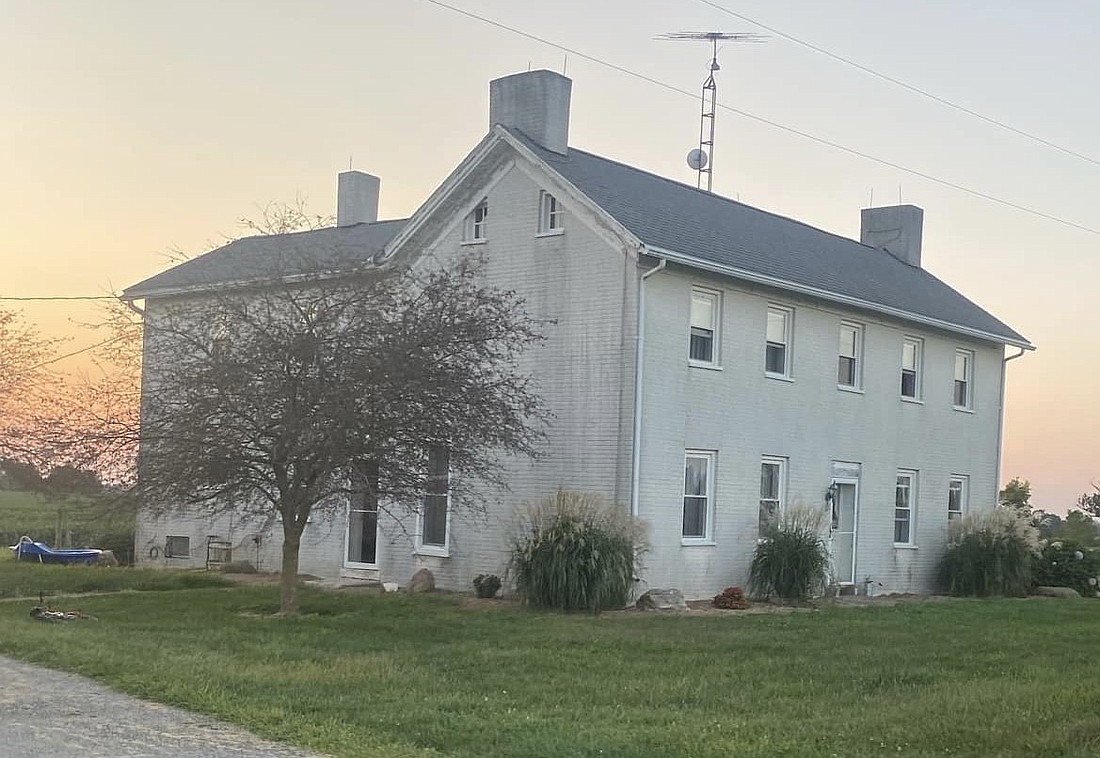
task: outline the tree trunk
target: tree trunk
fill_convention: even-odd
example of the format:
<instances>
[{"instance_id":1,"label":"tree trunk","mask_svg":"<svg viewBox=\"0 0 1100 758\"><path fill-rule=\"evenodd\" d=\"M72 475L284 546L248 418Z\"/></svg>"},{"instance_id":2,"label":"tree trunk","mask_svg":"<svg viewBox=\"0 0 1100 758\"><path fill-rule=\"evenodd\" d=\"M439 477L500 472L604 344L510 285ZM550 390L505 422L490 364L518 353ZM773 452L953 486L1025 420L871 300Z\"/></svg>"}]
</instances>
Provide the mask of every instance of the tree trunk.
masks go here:
<instances>
[{"instance_id":1,"label":"tree trunk","mask_svg":"<svg viewBox=\"0 0 1100 758\"><path fill-rule=\"evenodd\" d=\"M281 594L280 613L284 615L295 615L298 611L298 572L301 529L287 524L284 520L284 537L282 549L281 580Z\"/></svg>"}]
</instances>

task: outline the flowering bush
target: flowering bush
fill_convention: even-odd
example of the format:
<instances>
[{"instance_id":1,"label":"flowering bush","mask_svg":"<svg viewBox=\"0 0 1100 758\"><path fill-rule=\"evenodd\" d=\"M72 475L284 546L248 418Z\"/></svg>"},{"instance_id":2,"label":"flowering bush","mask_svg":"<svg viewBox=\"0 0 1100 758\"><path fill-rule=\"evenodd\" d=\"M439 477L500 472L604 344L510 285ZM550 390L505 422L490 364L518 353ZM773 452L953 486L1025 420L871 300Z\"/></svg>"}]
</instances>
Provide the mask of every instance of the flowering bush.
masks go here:
<instances>
[{"instance_id":1,"label":"flowering bush","mask_svg":"<svg viewBox=\"0 0 1100 758\"><path fill-rule=\"evenodd\" d=\"M951 522L948 547L940 567L941 584L948 593L955 595L987 596L992 595L1025 596L1032 587L1033 565L1040 549L1038 529L1027 518L1009 508L996 508L991 510L972 513L963 518Z\"/></svg>"},{"instance_id":2,"label":"flowering bush","mask_svg":"<svg viewBox=\"0 0 1100 758\"><path fill-rule=\"evenodd\" d=\"M729 587L713 598L713 605L718 608L727 609L747 609L750 605L741 587Z\"/></svg>"},{"instance_id":3,"label":"flowering bush","mask_svg":"<svg viewBox=\"0 0 1100 758\"><path fill-rule=\"evenodd\" d=\"M1036 562L1034 580L1036 585L1068 587L1075 589L1084 597L1096 597L1096 578L1100 572L1100 556L1070 541L1055 541L1043 547Z\"/></svg>"}]
</instances>

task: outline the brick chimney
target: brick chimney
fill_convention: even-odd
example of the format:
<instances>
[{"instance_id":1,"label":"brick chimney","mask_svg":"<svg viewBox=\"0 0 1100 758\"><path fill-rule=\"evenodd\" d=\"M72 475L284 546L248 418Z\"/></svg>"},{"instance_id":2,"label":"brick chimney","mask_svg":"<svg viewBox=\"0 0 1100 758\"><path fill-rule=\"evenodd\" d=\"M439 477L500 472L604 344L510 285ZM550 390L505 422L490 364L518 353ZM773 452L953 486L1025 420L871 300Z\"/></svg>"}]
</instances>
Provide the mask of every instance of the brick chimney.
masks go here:
<instances>
[{"instance_id":1,"label":"brick chimney","mask_svg":"<svg viewBox=\"0 0 1100 758\"><path fill-rule=\"evenodd\" d=\"M861 231L860 240L863 244L884 249L893 256L913 267L920 267L921 261L923 210L911 204L861 209Z\"/></svg>"},{"instance_id":2,"label":"brick chimney","mask_svg":"<svg viewBox=\"0 0 1100 758\"><path fill-rule=\"evenodd\" d=\"M490 82L490 127L499 124L521 131L529 138L546 149L562 154L567 152L571 87L572 81L564 76L548 70L536 70L495 79Z\"/></svg>"},{"instance_id":3,"label":"brick chimney","mask_svg":"<svg viewBox=\"0 0 1100 758\"><path fill-rule=\"evenodd\" d=\"M363 223L372 223L378 221L378 210L380 191L380 178L354 169L338 174L337 223L338 228Z\"/></svg>"}]
</instances>

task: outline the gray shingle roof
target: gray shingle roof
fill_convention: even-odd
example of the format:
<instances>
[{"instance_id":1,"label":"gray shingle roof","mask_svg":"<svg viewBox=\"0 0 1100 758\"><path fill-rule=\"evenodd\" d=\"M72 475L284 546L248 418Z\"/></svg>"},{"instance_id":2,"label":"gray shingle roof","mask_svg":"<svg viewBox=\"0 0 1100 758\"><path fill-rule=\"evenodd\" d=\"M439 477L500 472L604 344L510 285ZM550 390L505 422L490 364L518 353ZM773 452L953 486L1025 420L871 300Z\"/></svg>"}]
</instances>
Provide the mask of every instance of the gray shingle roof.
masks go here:
<instances>
[{"instance_id":1,"label":"gray shingle roof","mask_svg":"<svg viewBox=\"0 0 1100 758\"><path fill-rule=\"evenodd\" d=\"M647 245L700 260L816 289L953 324L1012 341L1027 343L1024 337L925 270L905 264L884 251L832 233L710 193L572 147L566 156L543 149L516 130L509 130L544 161Z\"/></svg>"},{"instance_id":2,"label":"gray shingle roof","mask_svg":"<svg viewBox=\"0 0 1100 758\"><path fill-rule=\"evenodd\" d=\"M275 276L289 276L354 270L368 264L404 226L407 218L285 234L242 238L186 262L132 286L123 292L124 298L137 298L223 284L241 283L266 279Z\"/></svg>"}]
</instances>

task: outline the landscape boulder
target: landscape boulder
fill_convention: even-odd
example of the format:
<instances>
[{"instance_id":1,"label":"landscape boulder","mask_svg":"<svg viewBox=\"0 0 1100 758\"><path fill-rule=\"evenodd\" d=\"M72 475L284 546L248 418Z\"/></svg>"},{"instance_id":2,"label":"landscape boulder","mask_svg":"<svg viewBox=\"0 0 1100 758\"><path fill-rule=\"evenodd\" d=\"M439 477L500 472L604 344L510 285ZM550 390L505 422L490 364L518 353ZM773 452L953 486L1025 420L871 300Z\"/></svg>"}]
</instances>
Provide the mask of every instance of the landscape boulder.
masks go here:
<instances>
[{"instance_id":1,"label":"landscape boulder","mask_svg":"<svg viewBox=\"0 0 1100 758\"><path fill-rule=\"evenodd\" d=\"M636 602L636 607L641 610L675 610L680 611L687 610L688 606L682 593L679 589L652 589L644 593Z\"/></svg>"},{"instance_id":2,"label":"landscape boulder","mask_svg":"<svg viewBox=\"0 0 1100 758\"><path fill-rule=\"evenodd\" d=\"M435 588L434 576L430 570L426 568L421 568L411 578L405 590L411 593L434 592Z\"/></svg>"},{"instance_id":3,"label":"landscape boulder","mask_svg":"<svg viewBox=\"0 0 1100 758\"><path fill-rule=\"evenodd\" d=\"M1035 591L1036 595L1052 597L1071 598L1079 598L1080 594L1075 589L1067 587L1038 586Z\"/></svg>"}]
</instances>

